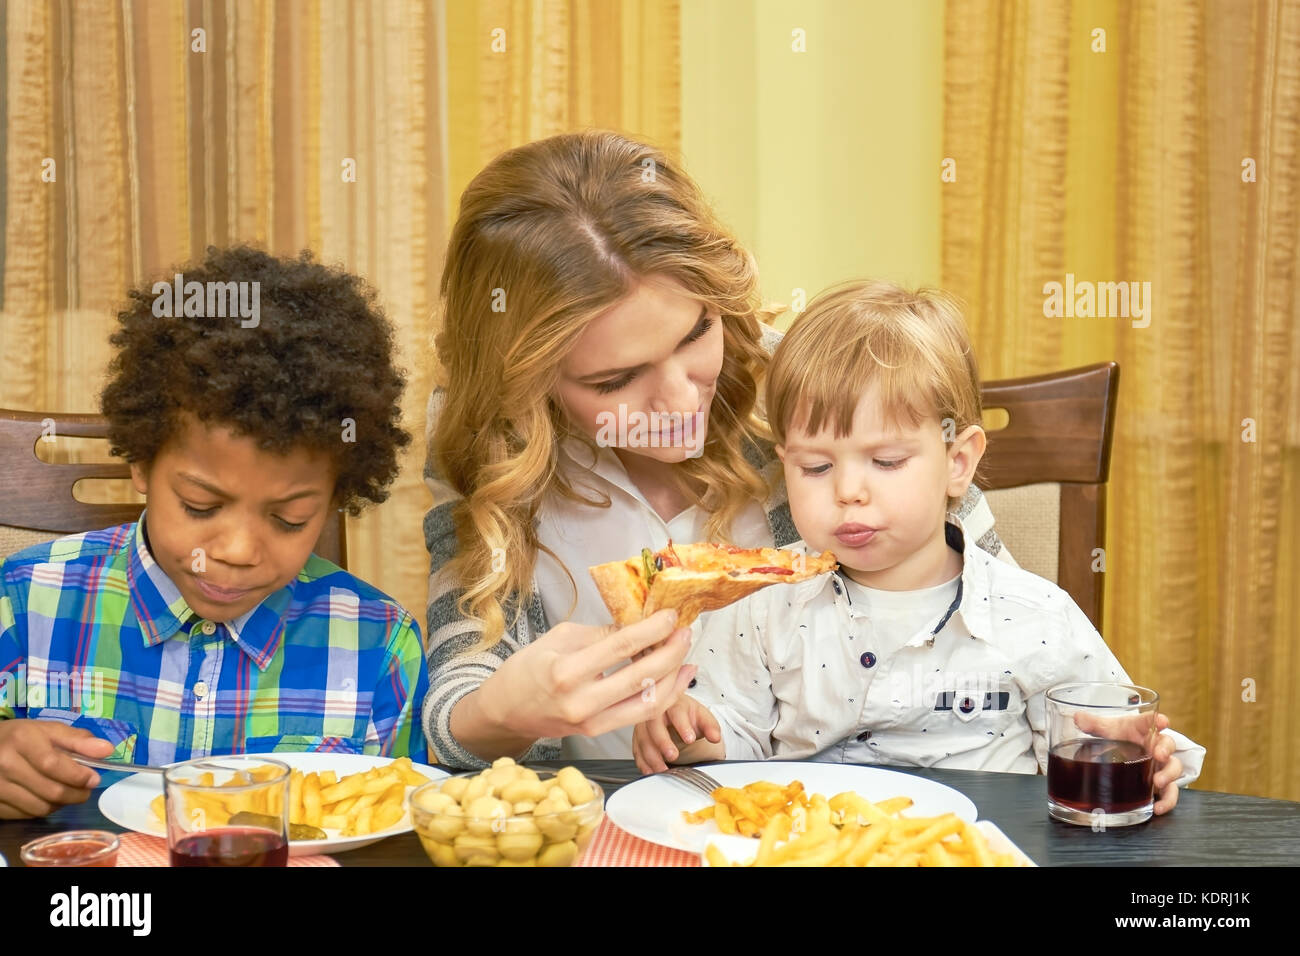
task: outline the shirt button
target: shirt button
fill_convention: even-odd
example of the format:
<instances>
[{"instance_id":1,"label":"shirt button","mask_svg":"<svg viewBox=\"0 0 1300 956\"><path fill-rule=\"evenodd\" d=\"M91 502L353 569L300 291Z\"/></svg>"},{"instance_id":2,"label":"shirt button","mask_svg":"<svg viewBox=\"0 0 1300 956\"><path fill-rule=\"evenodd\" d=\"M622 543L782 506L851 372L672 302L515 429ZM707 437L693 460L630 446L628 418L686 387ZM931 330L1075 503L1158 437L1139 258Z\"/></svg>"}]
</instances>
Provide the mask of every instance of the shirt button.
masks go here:
<instances>
[{"instance_id":1,"label":"shirt button","mask_svg":"<svg viewBox=\"0 0 1300 956\"><path fill-rule=\"evenodd\" d=\"M697 682L697 678L692 678L688 685L688 689L696 686Z\"/></svg>"},{"instance_id":2,"label":"shirt button","mask_svg":"<svg viewBox=\"0 0 1300 956\"><path fill-rule=\"evenodd\" d=\"M837 595L842 594L842 588L838 580L833 578L832 581L833 588Z\"/></svg>"},{"instance_id":3,"label":"shirt button","mask_svg":"<svg viewBox=\"0 0 1300 956\"><path fill-rule=\"evenodd\" d=\"M200 624L200 629L203 634L210 636L216 632L216 623L206 620Z\"/></svg>"},{"instance_id":4,"label":"shirt button","mask_svg":"<svg viewBox=\"0 0 1300 956\"><path fill-rule=\"evenodd\" d=\"M863 653L860 657L860 662L864 668L870 668L874 666L876 662L876 657L873 653L868 651Z\"/></svg>"},{"instance_id":5,"label":"shirt button","mask_svg":"<svg viewBox=\"0 0 1300 956\"><path fill-rule=\"evenodd\" d=\"M872 737L872 731L865 731L857 735L856 739L860 742L864 742L868 740Z\"/></svg>"},{"instance_id":6,"label":"shirt button","mask_svg":"<svg viewBox=\"0 0 1300 956\"><path fill-rule=\"evenodd\" d=\"M208 690L208 685L203 681L199 681L194 686L193 691L196 698L203 699L207 696Z\"/></svg>"}]
</instances>

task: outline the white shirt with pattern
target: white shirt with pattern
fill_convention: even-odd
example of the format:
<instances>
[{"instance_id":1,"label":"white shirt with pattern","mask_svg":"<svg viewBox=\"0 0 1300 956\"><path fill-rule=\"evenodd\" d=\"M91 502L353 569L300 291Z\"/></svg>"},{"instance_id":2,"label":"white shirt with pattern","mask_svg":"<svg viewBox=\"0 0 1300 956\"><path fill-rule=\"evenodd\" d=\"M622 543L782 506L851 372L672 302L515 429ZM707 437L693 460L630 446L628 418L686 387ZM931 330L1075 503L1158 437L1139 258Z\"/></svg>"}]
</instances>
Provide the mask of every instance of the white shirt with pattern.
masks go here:
<instances>
[{"instance_id":1,"label":"white shirt with pattern","mask_svg":"<svg viewBox=\"0 0 1300 956\"><path fill-rule=\"evenodd\" d=\"M727 759L812 758L831 762L1043 773L1047 765L1045 694L1054 685L1070 681L1132 681L1097 631L1066 592L1045 579L988 555L949 523L948 543L964 555L961 577L929 591L946 599L913 634L891 633L879 625L899 610L872 615L862 597L864 591L837 572L792 585L774 585L712 614L695 641L687 660L701 668L688 694L708 707L720 722ZM1185 770L1177 784L1184 786L1199 777L1206 749L1178 732L1167 730Z\"/></svg>"}]
</instances>

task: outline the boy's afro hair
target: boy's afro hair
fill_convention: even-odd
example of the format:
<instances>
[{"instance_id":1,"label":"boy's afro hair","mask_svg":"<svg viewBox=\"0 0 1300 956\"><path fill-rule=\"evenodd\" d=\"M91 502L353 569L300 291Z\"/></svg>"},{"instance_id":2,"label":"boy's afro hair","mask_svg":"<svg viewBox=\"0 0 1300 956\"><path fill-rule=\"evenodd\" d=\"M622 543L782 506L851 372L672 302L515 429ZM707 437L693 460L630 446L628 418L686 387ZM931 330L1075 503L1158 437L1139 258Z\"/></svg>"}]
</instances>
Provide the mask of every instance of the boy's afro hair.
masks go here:
<instances>
[{"instance_id":1,"label":"boy's afro hair","mask_svg":"<svg viewBox=\"0 0 1300 956\"><path fill-rule=\"evenodd\" d=\"M281 455L299 447L327 453L337 465L336 506L357 515L364 500L381 503L398 472L398 454L412 439L400 426L400 400L406 377L393 364L392 330L375 300L375 291L357 276L318 264L306 250L297 259L277 258L246 245L223 249L209 247L202 262L182 267L183 283L258 283L258 321L242 319L237 308L225 316L183 316L183 302L171 302L171 315L155 315L155 303L162 300L149 287L132 290L110 341L116 350L100 400L113 453L147 467L180 428L183 413L254 439L261 448ZM245 286L245 301L251 305L251 286Z\"/></svg>"}]
</instances>

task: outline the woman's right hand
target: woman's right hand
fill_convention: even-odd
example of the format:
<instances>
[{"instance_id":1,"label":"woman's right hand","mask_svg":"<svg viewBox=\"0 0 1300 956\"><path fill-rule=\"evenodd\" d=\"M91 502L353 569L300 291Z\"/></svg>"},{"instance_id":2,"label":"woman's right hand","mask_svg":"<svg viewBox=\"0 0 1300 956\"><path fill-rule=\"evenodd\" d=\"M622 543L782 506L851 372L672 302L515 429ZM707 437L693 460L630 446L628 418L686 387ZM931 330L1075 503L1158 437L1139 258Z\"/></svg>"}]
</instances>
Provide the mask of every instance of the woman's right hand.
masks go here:
<instances>
[{"instance_id":1,"label":"woman's right hand","mask_svg":"<svg viewBox=\"0 0 1300 956\"><path fill-rule=\"evenodd\" d=\"M676 611L664 610L625 628L584 626L565 621L509 656L485 682L458 703L451 714L451 731L460 744L485 759L522 754L538 738L577 735L592 737L656 717L682 695L697 669L682 664L690 646L690 628L676 628ZM606 677L604 672L625 661L633 662Z\"/></svg>"}]
</instances>

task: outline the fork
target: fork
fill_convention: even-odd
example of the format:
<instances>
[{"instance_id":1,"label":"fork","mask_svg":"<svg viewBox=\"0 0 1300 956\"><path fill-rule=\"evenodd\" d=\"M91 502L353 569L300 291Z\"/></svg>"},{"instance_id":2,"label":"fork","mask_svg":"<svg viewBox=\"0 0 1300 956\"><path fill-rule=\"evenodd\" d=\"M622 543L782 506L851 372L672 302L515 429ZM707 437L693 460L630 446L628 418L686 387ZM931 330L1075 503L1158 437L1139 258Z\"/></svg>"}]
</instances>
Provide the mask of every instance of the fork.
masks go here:
<instances>
[{"instance_id":1,"label":"fork","mask_svg":"<svg viewBox=\"0 0 1300 956\"><path fill-rule=\"evenodd\" d=\"M169 767L136 764L118 763L86 757L64 751L76 762L91 769L130 773L141 773L164 774ZM208 761L183 761L172 766L188 763L192 763L202 769L210 769L233 770L233 768Z\"/></svg>"},{"instance_id":2,"label":"fork","mask_svg":"<svg viewBox=\"0 0 1300 956\"><path fill-rule=\"evenodd\" d=\"M709 775L694 767L681 766L669 768L662 774L678 780L709 795L722 786L721 784Z\"/></svg>"}]
</instances>

